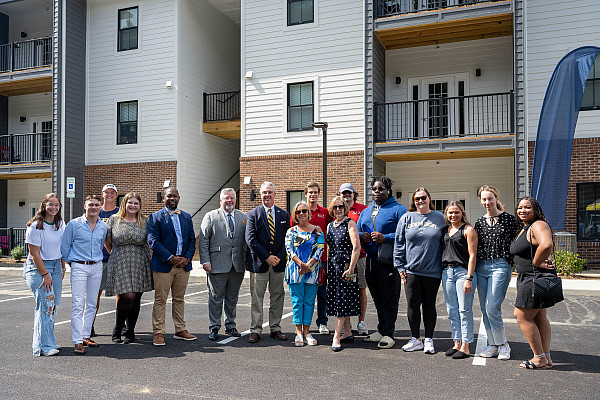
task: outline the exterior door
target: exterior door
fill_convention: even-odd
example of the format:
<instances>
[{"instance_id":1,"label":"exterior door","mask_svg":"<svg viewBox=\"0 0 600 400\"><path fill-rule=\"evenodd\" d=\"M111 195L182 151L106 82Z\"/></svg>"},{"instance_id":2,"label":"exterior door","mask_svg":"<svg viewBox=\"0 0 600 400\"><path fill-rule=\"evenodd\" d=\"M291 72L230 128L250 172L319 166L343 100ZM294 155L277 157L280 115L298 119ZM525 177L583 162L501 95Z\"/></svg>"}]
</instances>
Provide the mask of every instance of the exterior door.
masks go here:
<instances>
[{"instance_id":1,"label":"exterior door","mask_svg":"<svg viewBox=\"0 0 600 400\"><path fill-rule=\"evenodd\" d=\"M468 217L470 213L469 196L469 192L439 192L437 193L431 193L432 203L437 211L443 212L450 201L461 201L465 209L465 213Z\"/></svg>"},{"instance_id":2,"label":"exterior door","mask_svg":"<svg viewBox=\"0 0 600 400\"><path fill-rule=\"evenodd\" d=\"M32 128L31 132L35 134L41 134L39 135L32 135L32 146L33 152L31 161L49 161L51 158L51 151L52 119L49 117L40 117L36 118L32 118Z\"/></svg>"}]
</instances>

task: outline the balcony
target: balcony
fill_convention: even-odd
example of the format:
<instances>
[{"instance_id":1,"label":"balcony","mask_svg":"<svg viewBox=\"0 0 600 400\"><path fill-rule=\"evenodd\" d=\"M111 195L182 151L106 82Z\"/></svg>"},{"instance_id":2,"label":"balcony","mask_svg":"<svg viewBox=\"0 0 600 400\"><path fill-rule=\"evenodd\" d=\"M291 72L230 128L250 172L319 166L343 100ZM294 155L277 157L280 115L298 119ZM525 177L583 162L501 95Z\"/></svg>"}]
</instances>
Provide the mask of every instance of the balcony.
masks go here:
<instances>
[{"instance_id":1,"label":"balcony","mask_svg":"<svg viewBox=\"0 0 600 400\"><path fill-rule=\"evenodd\" d=\"M505 93L450 97L442 97L393 103L375 104L375 156L385 161L400 161L434 159L493 157L509 156L513 154L514 144L514 117L513 92Z\"/></svg>"},{"instance_id":2,"label":"balcony","mask_svg":"<svg viewBox=\"0 0 600 400\"><path fill-rule=\"evenodd\" d=\"M0 179L22 179L47 178L51 176L52 139L52 132L44 132L42 133L14 134L0 136Z\"/></svg>"},{"instance_id":3,"label":"balcony","mask_svg":"<svg viewBox=\"0 0 600 400\"><path fill-rule=\"evenodd\" d=\"M14 42L0 45L0 95L9 96L22 95L35 93L48 92L52 90L52 37L47 37L19 42Z\"/></svg>"},{"instance_id":4,"label":"balcony","mask_svg":"<svg viewBox=\"0 0 600 400\"><path fill-rule=\"evenodd\" d=\"M203 100L203 131L221 138L228 139L240 139L241 135L240 112L240 91L231 91L233 92L211 93L213 94L204 93Z\"/></svg>"},{"instance_id":5,"label":"balcony","mask_svg":"<svg viewBox=\"0 0 600 400\"><path fill-rule=\"evenodd\" d=\"M376 8L375 34L387 50L449 43L512 35L513 29L512 24L513 0L375 0Z\"/></svg>"}]
</instances>

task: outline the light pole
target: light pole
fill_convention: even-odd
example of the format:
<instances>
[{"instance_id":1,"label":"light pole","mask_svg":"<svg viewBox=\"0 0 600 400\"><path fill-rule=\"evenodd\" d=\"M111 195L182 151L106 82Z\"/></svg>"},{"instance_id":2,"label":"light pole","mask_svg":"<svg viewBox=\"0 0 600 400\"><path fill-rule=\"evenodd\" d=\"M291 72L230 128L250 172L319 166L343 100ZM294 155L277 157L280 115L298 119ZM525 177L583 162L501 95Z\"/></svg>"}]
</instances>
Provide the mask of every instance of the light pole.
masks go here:
<instances>
[{"instance_id":1,"label":"light pole","mask_svg":"<svg viewBox=\"0 0 600 400\"><path fill-rule=\"evenodd\" d=\"M323 135L323 205L327 208L327 134L328 122L313 122L312 124L313 128L322 129Z\"/></svg>"}]
</instances>

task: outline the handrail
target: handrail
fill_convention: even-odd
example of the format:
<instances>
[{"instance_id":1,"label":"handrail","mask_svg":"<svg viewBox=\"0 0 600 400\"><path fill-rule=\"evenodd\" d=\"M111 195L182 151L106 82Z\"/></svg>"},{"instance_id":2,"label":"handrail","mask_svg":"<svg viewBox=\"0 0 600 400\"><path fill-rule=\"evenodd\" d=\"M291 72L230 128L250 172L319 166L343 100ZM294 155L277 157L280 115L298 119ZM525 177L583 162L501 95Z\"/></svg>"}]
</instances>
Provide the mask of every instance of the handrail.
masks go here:
<instances>
[{"instance_id":1,"label":"handrail","mask_svg":"<svg viewBox=\"0 0 600 400\"><path fill-rule=\"evenodd\" d=\"M240 119L240 91L229 91L231 92L211 93L203 93L203 122L229 121L233 120Z\"/></svg>"},{"instance_id":2,"label":"handrail","mask_svg":"<svg viewBox=\"0 0 600 400\"><path fill-rule=\"evenodd\" d=\"M375 18L380 18L413 13L438 10L449 8L465 6L481 3L488 3L502 0L377 0Z\"/></svg>"},{"instance_id":3,"label":"handrail","mask_svg":"<svg viewBox=\"0 0 600 400\"><path fill-rule=\"evenodd\" d=\"M13 42L0 45L0 73L25 70L48 66L52 66L52 37L45 37L19 42Z\"/></svg>"},{"instance_id":4,"label":"handrail","mask_svg":"<svg viewBox=\"0 0 600 400\"><path fill-rule=\"evenodd\" d=\"M226 180L222 186L214 193L209 197L206 201L197 211L192 214L192 219L199 212L212 200L214 196L220 193L220 192L227 184L230 181L237 175L240 173L240 169L238 169L227 181Z\"/></svg>"},{"instance_id":5,"label":"handrail","mask_svg":"<svg viewBox=\"0 0 600 400\"><path fill-rule=\"evenodd\" d=\"M47 162L51 161L52 149L52 132L42 132L40 133L10 134L6 135L0 135L0 164L13 164L28 163Z\"/></svg>"},{"instance_id":6,"label":"handrail","mask_svg":"<svg viewBox=\"0 0 600 400\"><path fill-rule=\"evenodd\" d=\"M18 246L23 246L24 250L24 258L29 254L28 247L25 242L26 228L0 228L0 256L5 257L10 257L12 249Z\"/></svg>"}]
</instances>

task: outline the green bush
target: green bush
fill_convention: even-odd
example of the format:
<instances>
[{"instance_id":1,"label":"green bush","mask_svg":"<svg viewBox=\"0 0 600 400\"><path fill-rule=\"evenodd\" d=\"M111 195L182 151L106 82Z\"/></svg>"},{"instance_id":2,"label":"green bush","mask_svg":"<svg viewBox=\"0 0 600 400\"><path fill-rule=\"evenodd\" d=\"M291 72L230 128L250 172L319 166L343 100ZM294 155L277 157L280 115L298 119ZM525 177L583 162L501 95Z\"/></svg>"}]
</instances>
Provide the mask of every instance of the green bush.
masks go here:
<instances>
[{"instance_id":1,"label":"green bush","mask_svg":"<svg viewBox=\"0 0 600 400\"><path fill-rule=\"evenodd\" d=\"M17 246L11 250L11 257L15 260L20 262L24 255L24 250L23 246Z\"/></svg>"},{"instance_id":2,"label":"green bush","mask_svg":"<svg viewBox=\"0 0 600 400\"><path fill-rule=\"evenodd\" d=\"M556 251L554 255L555 265L557 272L563 274L567 276L573 275L582 272L585 264L587 260L582 258L578 255L568 251L564 250Z\"/></svg>"}]
</instances>

